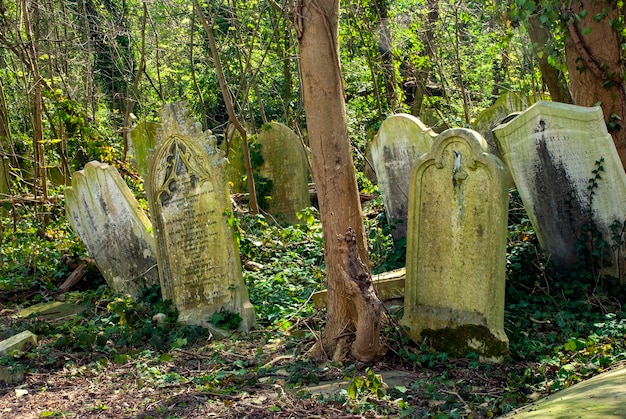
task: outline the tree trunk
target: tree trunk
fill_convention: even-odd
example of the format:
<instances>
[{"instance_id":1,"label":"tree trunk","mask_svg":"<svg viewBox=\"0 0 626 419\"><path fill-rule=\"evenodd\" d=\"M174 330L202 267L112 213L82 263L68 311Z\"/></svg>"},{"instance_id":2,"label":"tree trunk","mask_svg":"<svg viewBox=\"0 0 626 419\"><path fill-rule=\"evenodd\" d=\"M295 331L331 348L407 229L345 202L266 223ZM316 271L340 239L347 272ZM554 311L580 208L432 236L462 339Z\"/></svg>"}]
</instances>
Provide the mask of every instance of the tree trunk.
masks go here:
<instances>
[{"instance_id":1,"label":"tree trunk","mask_svg":"<svg viewBox=\"0 0 626 419\"><path fill-rule=\"evenodd\" d=\"M434 56L434 51L433 46L435 41L434 28L439 18L439 5L438 0L427 0L426 5L428 12L428 18L424 40L424 49L423 56L428 58L424 67L416 70L415 79L415 92L412 100L410 104L411 113L413 116L420 117L422 106L426 92L426 88L430 75L430 69Z\"/></svg>"},{"instance_id":2,"label":"tree trunk","mask_svg":"<svg viewBox=\"0 0 626 419\"><path fill-rule=\"evenodd\" d=\"M581 106L593 106L600 102L608 129L612 136L623 165L626 166L626 128L624 124L626 117L626 92L624 80L625 72L621 48L622 36L610 26L619 18L619 10L605 2L593 0L583 0L572 4L572 12L579 15L582 10L586 11L580 19L573 18L572 23L568 25L565 43L567 64L574 103Z\"/></svg>"},{"instance_id":3,"label":"tree trunk","mask_svg":"<svg viewBox=\"0 0 626 419\"><path fill-rule=\"evenodd\" d=\"M554 42L550 30L546 25L542 24L538 15L534 14L529 17L526 25L529 36L533 45L533 49L538 58L542 78L547 87L551 97L552 101L566 103L574 103L565 77L563 72L551 65L548 60L549 55L554 51Z\"/></svg>"},{"instance_id":4,"label":"tree trunk","mask_svg":"<svg viewBox=\"0 0 626 419\"><path fill-rule=\"evenodd\" d=\"M330 357L335 360L344 359L349 353L355 358L364 362L371 362L383 353L379 337L381 304L371 289L369 263L360 202L348 135L338 44L338 27L339 5L338 0L301 0L296 15L296 29L299 41L301 62L300 67L306 118L312 157L314 179L317 187L324 241L328 294L327 323L320 340L311 350L310 355L315 358Z\"/></svg>"}]
</instances>

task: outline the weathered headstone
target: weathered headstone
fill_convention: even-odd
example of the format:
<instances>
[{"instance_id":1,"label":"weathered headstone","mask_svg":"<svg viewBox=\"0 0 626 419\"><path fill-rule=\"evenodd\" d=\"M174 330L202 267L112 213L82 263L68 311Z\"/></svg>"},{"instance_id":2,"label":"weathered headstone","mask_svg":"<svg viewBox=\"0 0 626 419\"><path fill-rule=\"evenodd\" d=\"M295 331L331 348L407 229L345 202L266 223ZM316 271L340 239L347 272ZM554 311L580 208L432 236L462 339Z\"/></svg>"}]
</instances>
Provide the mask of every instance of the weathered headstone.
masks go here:
<instances>
[{"instance_id":1,"label":"weathered headstone","mask_svg":"<svg viewBox=\"0 0 626 419\"><path fill-rule=\"evenodd\" d=\"M75 232L85 245L108 284L116 291L127 294L134 298L143 286L151 286L159 281L157 266L155 243L151 233L151 224L127 185L114 167L93 160L85 166L83 170L73 173L72 187L65 189L66 211L67 217Z\"/></svg>"},{"instance_id":2,"label":"weathered headstone","mask_svg":"<svg viewBox=\"0 0 626 419\"><path fill-rule=\"evenodd\" d=\"M515 112L520 112L526 109L532 103L531 99L525 99L518 92L509 91L500 95L493 105L481 112L477 117L473 124L473 129L481 134L487 142L489 146L489 152L499 156L492 130L500 124L509 115Z\"/></svg>"},{"instance_id":3,"label":"weathered headstone","mask_svg":"<svg viewBox=\"0 0 626 419\"><path fill-rule=\"evenodd\" d=\"M415 342L427 340L432 347L455 356L463 356L470 352L478 353L483 360L499 361L508 352L508 339L504 331L504 294L505 286L508 195L506 169L498 158L486 152L488 147L484 139L474 131L463 129L450 129L439 135L429 153L418 159L411 174L405 291L405 313L401 323Z\"/></svg>"},{"instance_id":4,"label":"weathered headstone","mask_svg":"<svg viewBox=\"0 0 626 419\"><path fill-rule=\"evenodd\" d=\"M148 172L148 158L155 146L156 138L156 133L161 124L151 121L140 121L129 133L131 147L130 151L134 158L137 169L141 176L145 178Z\"/></svg>"},{"instance_id":5,"label":"weathered headstone","mask_svg":"<svg viewBox=\"0 0 626 419\"><path fill-rule=\"evenodd\" d=\"M224 170L226 163L221 150L217 149L216 139L209 131L203 132L200 125L187 121L187 111L183 104L170 104L163 109L161 117L162 127L157 134L157 146L149 161L149 172L146 183L156 239L160 278L163 298L172 301L179 312L179 322L201 325L212 329L211 318L215 312L222 310L240 315L239 330L248 331L255 324L255 314L244 283L239 253L232 231L227 223L228 213L232 210Z\"/></svg>"},{"instance_id":6,"label":"weathered headstone","mask_svg":"<svg viewBox=\"0 0 626 419\"><path fill-rule=\"evenodd\" d=\"M576 246L585 235L584 230L597 230L609 245L613 244L611 225L616 221L620 223L619 232L626 218L626 177L612 139L607 130L600 107L589 108L559 103L540 101L507 123L497 127L494 131L504 161L511 173L542 248L546 251L557 269L570 269L578 259ZM604 249L611 252L612 266L606 268L603 272L618 277L624 274L623 260L618 260L618 253L625 254L623 246L612 249Z\"/></svg>"},{"instance_id":7,"label":"weathered headstone","mask_svg":"<svg viewBox=\"0 0 626 419\"><path fill-rule=\"evenodd\" d=\"M396 228L392 230L392 235L395 241L405 238L407 233L407 222L409 187L409 178L414 162L423 154L429 151L437 134L426 126L416 117L406 114L397 114L386 119L381 126L371 145L372 160L383 199L386 215L390 224Z\"/></svg>"},{"instance_id":8,"label":"weathered headstone","mask_svg":"<svg viewBox=\"0 0 626 419\"><path fill-rule=\"evenodd\" d=\"M241 134L233 128L232 133L228 132L229 141L223 141L220 145L220 149L223 150L226 155L228 162L226 169L226 177L232 193L242 193L247 192L248 188L246 178L247 174L244 159Z\"/></svg>"},{"instance_id":9,"label":"weathered headstone","mask_svg":"<svg viewBox=\"0 0 626 419\"><path fill-rule=\"evenodd\" d=\"M289 127L277 122L270 122L262 127L257 138L263 162L261 166L257 168L258 174L269 181L269 197L266 210L280 222L296 225L299 221L295 214L311 205L308 187L308 169L306 153L298 137Z\"/></svg>"}]
</instances>

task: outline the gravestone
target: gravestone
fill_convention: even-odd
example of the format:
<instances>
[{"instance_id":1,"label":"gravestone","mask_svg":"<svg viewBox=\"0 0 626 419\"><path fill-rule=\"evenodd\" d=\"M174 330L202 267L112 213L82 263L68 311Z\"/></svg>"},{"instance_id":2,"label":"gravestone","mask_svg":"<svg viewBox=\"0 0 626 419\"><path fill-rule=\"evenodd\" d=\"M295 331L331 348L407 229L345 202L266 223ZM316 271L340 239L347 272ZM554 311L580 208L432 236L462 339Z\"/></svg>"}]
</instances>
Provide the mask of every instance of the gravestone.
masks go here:
<instances>
[{"instance_id":1,"label":"gravestone","mask_svg":"<svg viewBox=\"0 0 626 419\"><path fill-rule=\"evenodd\" d=\"M260 204L264 202L265 210L275 217L279 222L296 225L299 221L295 213L311 206L308 185L308 169L306 153L297 135L288 127L283 124L275 122L270 122L262 127L256 139L263 162L256 170L263 180L269 180L268 188L270 193L258 195L268 195L268 198L258 196Z\"/></svg>"},{"instance_id":2,"label":"gravestone","mask_svg":"<svg viewBox=\"0 0 626 419\"><path fill-rule=\"evenodd\" d=\"M559 103L540 101L509 122L498 127L494 131L504 161L511 173L542 248L546 251L557 269L570 269L578 259L576 248L585 231L591 226L599 232L606 243L613 245L611 225L618 220L620 232L626 217L626 176L612 139L607 130L600 107L589 108ZM619 253L624 254L624 246L618 246L614 249L607 249L612 266L605 266L604 273L619 277L624 282L624 265L618 258Z\"/></svg>"},{"instance_id":3,"label":"gravestone","mask_svg":"<svg viewBox=\"0 0 626 419\"><path fill-rule=\"evenodd\" d=\"M70 224L89 252L106 281L115 291L127 294L134 298L143 286L150 286L159 283L155 244L151 232L151 224L127 185L114 167L95 161L86 164L84 169L73 174L72 187L65 189L66 213Z\"/></svg>"},{"instance_id":4,"label":"gravestone","mask_svg":"<svg viewBox=\"0 0 626 419\"><path fill-rule=\"evenodd\" d=\"M416 117L406 114L397 114L386 119L381 126L371 145L372 161L384 203L384 208L389 224L395 227L392 231L392 235L395 241L405 238L407 233L407 223L409 184L409 179L412 167L418 157L429 151L434 140L436 133L426 126Z\"/></svg>"},{"instance_id":5,"label":"gravestone","mask_svg":"<svg viewBox=\"0 0 626 419\"><path fill-rule=\"evenodd\" d=\"M248 331L254 325L255 315L243 279L240 257L233 233L228 224L228 215L232 210L224 172L226 161L210 131L203 132L200 124L188 121L186 108L181 104L170 104L163 109L161 117L162 126L157 135L157 145L149 160L149 172L146 184L154 227L163 299L172 301L179 312L179 322L200 325L218 331L210 322L213 314L223 310L240 315L239 330Z\"/></svg>"},{"instance_id":6,"label":"gravestone","mask_svg":"<svg viewBox=\"0 0 626 419\"><path fill-rule=\"evenodd\" d=\"M130 152L134 159L137 168L140 175L145 178L148 172L148 158L155 146L156 138L156 133L160 126L159 123L151 121L140 121L129 133L131 147Z\"/></svg>"},{"instance_id":7,"label":"gravestone","mask_svg":"<svg viewBox=\"0 0 626 419\"><path fill-rule=\"evenodd\" d=\"M233 127L232 132L227 136L231 139L228 142L224 141L220 144L220 149L223 150L226 155L228 162L226 169L226 177L232 193L244 193L248 191L246 176L247 176L243 150L241 134Z\"/></svg>"},{"instance_id":8,"label":"gravestone","mask_svg":"<svg viewBox=\"0 0 626 419\"><path fill-rule=\"evenodd\" d=\"M531 99L525 99L518 92L509 91L500 95L493 105L481 112L477 117L473 124L473 129L482 135L488 143L490 153L499 156L496 144L492 130L499 125L511 114L516 112L520 112L526 109L531 103Z\"/></svg>"},{"instance_id":9,"label":"gravestone","mask_svg":"<svg viewBox=\"0 0 626 419\"><path fill-rule=\"evenodd\" d=\"M486 152L488 148L485 140L475 131L464 129L450 129L439 135L430 152L418 159L411 174L405 290L405 313L401 323L414 341L420 343L425 340L435 349L456 356L463 356L470 352L476 353L484 360L501 361L508 350L508 339L504 331L504 300L506 265L508 193L506 169L498 158Z\"/></svg>"}]
</instances>

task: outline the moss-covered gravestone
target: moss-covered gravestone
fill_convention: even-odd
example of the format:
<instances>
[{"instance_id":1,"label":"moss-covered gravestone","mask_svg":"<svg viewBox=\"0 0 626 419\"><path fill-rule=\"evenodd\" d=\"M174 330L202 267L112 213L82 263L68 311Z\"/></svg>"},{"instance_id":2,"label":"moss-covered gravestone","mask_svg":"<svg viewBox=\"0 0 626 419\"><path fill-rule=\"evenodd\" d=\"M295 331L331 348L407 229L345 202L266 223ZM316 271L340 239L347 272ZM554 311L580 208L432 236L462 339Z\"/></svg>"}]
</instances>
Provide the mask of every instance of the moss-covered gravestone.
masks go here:
<instances>
[{"instance_id":1,"label":"moss-covered gravestone","mask_svg":"<svg viewBox=\"0 0 626 419\"><path fill-rule=\"evenodd\" d=\"M517 92L510 91L504 93L496 100L494 104L480 113L477 117L473 124L473 129L480 133L484 137L488 144L490 153L499 155L496 145L492 130L499 125L511 114L525 110L531 103L531 98L524 98Z\"/></svg>"},{"instance_id":2,"label":"moss-covered gravestone","mask_svg":"<svg viewBox=\"0 0 626 419\"><path fill-rule=\"evenodd\" d=\"M487 143L478 133L465 129L451 129L440 134L429 153L419 158L411 174L407 244L407 259L405 287L405 313L401 322L412 339L420 343L425 340L435 349L456 356L463 356L470 352L477 353L483 360L500 361L508 350L508 339L503 328L508 202L507 174L502 162L496 157L487 153Z\"/></svg>"},{"instance_id":3,"label":"moss-covered gravestone","mask_svg":"<svg viewBox=\"0 0 626 419\"><path fill-rule=\"evenodd\" d=\"M127 185L114 167L93 160L85 166L83 170L73 173L72 187L65 189L66 214L73 229L85 245L106 281L114 290L127 294L134 298L142 287L157 284L159 280L157 266L155 243L151 233L151 224Z\"/></svg>"},{"instance_id":4,"label":"moss-covered gravestone","mask_svg":"<svg viewBox=\"0 0 626 419\"><path fill-rule=\"evenodd\" d=\"M140 121L129 133L132 148L130 150L135 162L137 169L141 176L145 178L148 172L148 157L155 147L156 137L156 133L160 126L159 123L151 121Z\"/></svg>"},{"instance_id":5,"label":"moss-covered gravestone","mask_svg":"<svg viewBox=\"0 0 626 419\"><path fill-rule=\"evenodd\" d=\"M622 282L626 281L624 259L623 230L626 219L626 176L612 139L607 130L600 107L589 108L559 103L540 101L509 122L498 127L494 131L503 160L511 173L542 248L546 251L557 269L571 269L579 259L577 248L580 243L585 243L595 251L605 251L609 263L604 266L603 272L620 278ZM599 247L601 240L608 245L604 248ZM618 243L613 239L616 232ZM595 237L590 242L587 237ZM590 236L587 232L597 233Z\"/></svg>"},{"instance_id":6,"label":"moss-covered gravestone","mask_svg":"<svg viewBox=\"0 0 626 419\"><path fill-rule=\"evenodd\" d=\"M262 163L256 170L260 176L257 182L257 190L264 181L268 189L260 194L259 201L265 204L266 210L280 222L295 224L299 222L296 213L311 205L308 187L308 169L306 153L299 138L289 127L277 122L271 122L262 127L257 138L257 142L262 159Z\"/></svg>"},{"instance_id":7,"label":"moss-covered gravestone","mask_svg":"<svg viewBox=\"0 0 626 419\"><path fill-rule=\"evenodd\" d=\"M149 161L149 172L146 184L156 240L163 299L172 301L179 312L179 322L213 328L217 325L211 323L214 314L221 311L240 316L239 330L248 331L255 324L255 314L244 285L239 253L232 230L228 224L228 215L231 209L228 187L224 176L225 160L221 151L217 148L216 139L209 131L203 132L200 124L190 122L187 118L187 111L182 104L170 104L163 109L161 117L162 126L157 135L157 145Z\"/></svg>"},{"instance_id":8,"label":"moss-covered gravestone","mask_svg":"<svg viewBox=\"0 0 626 419\"><path fill-rule=\"evenodd\" d=\"M382 196L386 215L390 224L395 227L391 232L395 242L406 237L409 191L409 175L414 164L418 157L429 151L436 135L431 129L427 127L416 117L405 114L397 114L386 119L381 126L371 145L372 161Z\"/></svg>"},{"instance_id":9,"label":"moss-covered gravestone","mask_svg":"<svg viewBox=\"0 0 626 419\"><path fill-rule=\"evenodd\" d=\"M229 141L223 141L220 145L220 149L225 152L228 163L226 167L226 177L232 193L244 193L248 191L248 187L246 177L247 176L242 143L242 135L233 127L229 133Z\"/></svg>"}]
</instances>

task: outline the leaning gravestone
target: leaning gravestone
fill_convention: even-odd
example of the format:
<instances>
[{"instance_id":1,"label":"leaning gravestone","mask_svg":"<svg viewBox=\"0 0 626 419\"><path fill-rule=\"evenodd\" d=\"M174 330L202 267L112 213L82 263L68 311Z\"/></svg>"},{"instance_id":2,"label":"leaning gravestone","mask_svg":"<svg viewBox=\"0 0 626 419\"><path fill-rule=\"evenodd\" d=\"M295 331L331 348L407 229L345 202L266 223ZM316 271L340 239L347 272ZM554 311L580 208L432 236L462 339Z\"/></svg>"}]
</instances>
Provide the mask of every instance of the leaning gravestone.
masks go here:
<instances>
[{"instance_id":1,"label":"leaning gravestone","mask_svg":"<svg viewBox=\"0 0 626 419\"><path fill-rule=\"evenodd\" d=\"M269 190L269 197L266 210L280 222L296 225L299 221L295 213L311 206L308 185L308 169L306 153L297 135L288 127L278 122L270 122L262 127L257 139L259 145L263 163L256 169L261 177L270 181Z\"/></svg>"},{"instance_id":2,"label":"leaning gravestone","mask_svg":"<svg viewBox=\"0 0 626 419\"><path fill-rule=\"evenodd\" d=\"M187 121L187 111L183 104L170 104L163 109L161 117L162 126L157 136L157 146L149 161L149 172L146 185L154 226L163 299L172 301L179 312L179 322L200 325L216 330L210 322L213 314L222 310L240 315L239 330L249 331L255 322L254 308L249 301L248 292L244 284L239 253L233 234L227 222L228 213L232 211L224 171L226 162L221 151L217 148L216 139L209 131L203 132L200 125Z\"/></svg>"},{"instance_id":3,"label":"leaning gravestone","mask_svg":"<svg viewBox=\"0 0 626 419\"><path fill-rule=\"evenodd\" d=\"M73 174L72 187L65 189L66 211L68 220L76 233L85 245L108 284L116 291L127 294L134 298L143 286L150 286L159 283L155 244L151 232L151 224L127 185L114 167L92 160L84 169Z\"/></svg>"},{"instance_id":4,"label":"leaning gravestone","mask_svg":"<svg viewBox=\"0 0 626 419\"><path fill-rule=\"evenodd\" d=\"M151 121L140 121L129 133L132 147L130 151L133 156L137 168L140 175L145 178L148 171L148 158L155 146L156 137L156 133L160 126L159 123Z\"/></svg>"},{"instance_id":5,"label":"leaning gravestone","mask_svg":"<svg viewBox=\"0 0 626 419\"><path fill-rule=\"evenodd\" d=\"M493 105L481 112L477 117L473 125L473 129L481 134L487 142L489 146L489 152L499 156L492 130L499 125L511 114L516 112L520 112L526 109L532 101L529 99L525 99L518 92L509 91L500 95Z\"/></svg>"},{"instance_id":6,"label":"leaning gravestone","mask_svg":"<svg viewBox=\"0 0 626 419\"><path fill-rule=\"evenodd\" d=\"M486 152L488 147L484 139L476 132L465 129L450 129L439 135L430 152L418 159L411 174L405 290L405 313L401 323L415 342L427 340L432 347L455 356L463 356L470 352L477 353L483 360L500 361L508 350L508 339L504 331L504 297L505 285L508 196L506 169L498 158Z\"/></svg>"},{"instance_id":7,"label":"leaning gravestone","mask_svg":"<svg viewBox=\"0 0 626 419\"><path fill-rule=\"evenodd\" d=\"M621 231L626 215L626 176L612 139L607 130L600 107L589 108L559 103L540 101L507 123L497 127L494 131L504 161L512 175L541 246L548 254L557 269L570 269L578 259L576 248L591 226L600 233L604 241L610 245L614 245L612 227L616 221L620 223L618 230ZM618 254L624 254L624 245L609 249L612 266L606 267L603 272L624 279L623 261L618 260Z\"/></svg>"},{"instance_id":8,"label":"leaning gravestone","mask_svg":"<svg viewBox=\"0 0 626 419\"><path fill-rule=\"evenodd\" d=\"M436 135L434 131L427 127L416 117L406 114L397 114L386 119L381 126L371 145L372 161L382 196L386 215L390 224L396 228L392 230L392 235L395 241L405 238L407 233L407 223L409 184L409 175L414 164L418 157L429 151Z\"/></svg>"}]
</instances>

